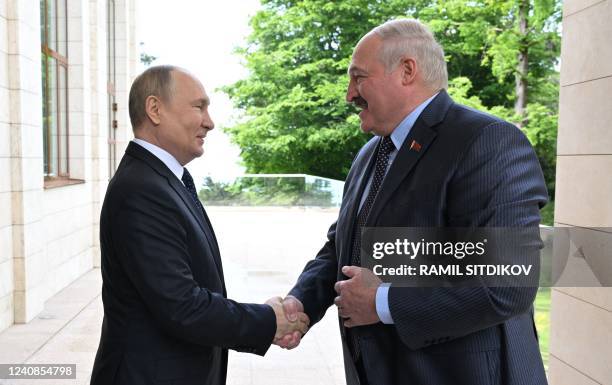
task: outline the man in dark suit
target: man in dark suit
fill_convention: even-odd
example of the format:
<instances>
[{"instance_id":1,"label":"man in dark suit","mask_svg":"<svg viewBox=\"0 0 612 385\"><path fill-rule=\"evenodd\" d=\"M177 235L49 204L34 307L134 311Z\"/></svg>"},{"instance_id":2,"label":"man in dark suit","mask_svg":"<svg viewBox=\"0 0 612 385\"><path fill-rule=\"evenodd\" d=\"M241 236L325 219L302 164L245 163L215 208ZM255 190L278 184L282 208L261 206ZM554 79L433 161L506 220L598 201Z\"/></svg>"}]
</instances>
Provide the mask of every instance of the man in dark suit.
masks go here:
<instances>
[{"instance_id":1,"label":"man in dark suit","mask_svg":"<svg viewBox=\"0 0 612 385\"><path fill-rule=\"evenodd\" d=\"M172 66L159 66L148 69L135 80L130 91L129 112L135 136L108 187L101 214L100 226L101 238L104 316L101 338L93 369L91 384L99 385L204 384L216 385L225 383L229 349L263 355L272 343L289 332L305 333L308 322L307 315L299 314L297 322L287 322L279 299L272 299L264 304L244 304L227 299L219 248L210 222L197 196L193 179L183 166L203 153L204 137L214 126L208 112L209 100L201 83L186 71Z\"/></svg>"},{"instance_id":2,"label":"man in dark suit","mask_svg":"<svg viewBox=\"0 0 612 385\"><path fill-rule=\"evenodd\" d=\"M360 267L360 235L363 227L527 227L536 231L540 220L539 210L548 200L542 172L530 143L517 127L499 119L454 103L446 92L447 74L443 51L429 30L418 21L403 19L385 23L364 36L355 48L350 66L347 100L360 107L361 130L376 135L358 153L347 176L342 203L337 221L329 229L328 240L314 260L309 262L283 304L289 317L304 310L314 325L334 302L338 307L347 383L381 385L478 385L482 384L539 385L546 383L534 325L532 305L537 288L531 287L402 287L385 284L370 270ZM282 347L294 348L301 337L297 334L283 339Z\"/></svg>"}]
</instances>

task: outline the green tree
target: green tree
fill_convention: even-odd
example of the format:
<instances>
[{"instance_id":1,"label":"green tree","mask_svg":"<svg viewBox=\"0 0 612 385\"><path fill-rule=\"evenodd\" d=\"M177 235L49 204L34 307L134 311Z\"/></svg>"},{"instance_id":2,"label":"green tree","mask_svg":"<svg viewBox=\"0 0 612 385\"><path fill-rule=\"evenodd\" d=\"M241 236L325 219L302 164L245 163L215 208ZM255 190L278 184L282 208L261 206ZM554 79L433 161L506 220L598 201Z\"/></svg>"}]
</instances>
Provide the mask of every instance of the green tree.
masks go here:
<instances>
[{"instance_id":1,"label":"green tree","mask_svg":"<svg viewBox=\"0 0 612 385\"><path fill-rule=\"evenodd\" d=\"M554 197L558 108L558 74L557 67L560 50L560 36L561 2L553 0L479 0L474 1L448 0L423 9L420 14L421 19L427 21L443 46L448 59L449 75L451 79L457 76L469 78L472 82L466 96L477 96L483 103L482 109L513 122L522 128L534 146L543 169L550 195ZM478 65L481 72L474 72L473 65ZM458 84L451 81L451 87Z\"/></svg>"},{"instance_id":2,"label":"green tree","mask_svg":"<svg viewBox=\"0 0 612 385\"><path fill-rule=\"evenodd\" d=\"M144 42L140 42L140 48L142 52L140 54L140 62L146 66L147 67L149 67L157 58L156 56L150 55L145 52L144 51Z\"/></svg>"},{"instance_id":3,"label":"green tree","mask_svg":"<svg viewBox=\"0 0 612 385\"><path fill-rule=\"evenodd\" d=\"M510 107L514 104L515 112L519 117L524 117L527 103L532 101L556 107L558 88L556 65L559 57L560 39L559 27L561 14L560 1L550 0L447 0L423 9L420 13L420 18L428 23L443 46L448 59L449 77L464 76L470 78L474 84L473 92L477 93L487 106L501 105Z\"/></svg>"},{"instance_id":4,"label":"green tree","mask_svg":"<svg viewBox=\"0 0 612 385\"><path fill-rule=\"evenodd\" d=\"M249 172L286 173L305 173L344 180L354 155L369 137L360 132L355 109L344 101L348 79L346 72L353 48L362 35L377 25L396 17L416 17L429 25L444 48L448 62L451 94L460 101L522 124L542 160L552 161L552 173L547 171L547 181L554 181L554 153L547 147L556 134L557 76L555 67L559 52L559 0L512 0L436 1L432 0L386 1L347 0L336 2L317 0L262 0L262 9L251 20L252 31L245 45L236 51L243 56L250 76L223 89L243 113L237 124L226 129L241 149L242 158ZM516 90L525 88L519 104ZM524 106L522 112L516 105Z\"/></svg>"},{"instance_id":5,"label":"green tree","mask_svg":"<svg viewBox=\"0 0 612 385\"><path fill-rule=\"evenodd\" d=\"M246 60L251 76L223 89L230 95L236 106L244 111L243 120L227 130L241 149L242 158L249 172L288 173L299 172L344 180L353 156L368 138L360 132L355 109L344 101L348 80L346 73L353 47L366 31L399 14L413 13L420 1L406 7L406 1L392 1L376 2L361 0L334 2L315 0L299 1L272 0L263 2L263 9L256 14L251 21L252 32L245 47L237 50Z\"/></svg>"}]
</instances>

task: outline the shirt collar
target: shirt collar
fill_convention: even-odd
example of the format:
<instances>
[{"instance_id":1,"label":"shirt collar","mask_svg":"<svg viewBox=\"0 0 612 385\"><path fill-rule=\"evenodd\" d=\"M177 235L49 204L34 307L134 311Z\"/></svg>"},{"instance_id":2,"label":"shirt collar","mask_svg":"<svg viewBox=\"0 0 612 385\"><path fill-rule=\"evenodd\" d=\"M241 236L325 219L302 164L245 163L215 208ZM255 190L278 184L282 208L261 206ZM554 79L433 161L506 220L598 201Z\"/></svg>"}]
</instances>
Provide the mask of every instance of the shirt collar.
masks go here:
<instances>
[{"instance_id":1,"label":"shirt collar","mask_svg":"<svg viewBox=\"0 0 612 385\"><path fill-rule=\"evenodd\" d=\"M438 94L438 92L418 106L402 120L399 125L395 128L390 136L394 144L396 149L400 149L414 124L422 112L429 104Z\"/></svg>"},{"instance_id":2,"label":"shirt collar","mask_svg":"<svg viewBox=\"0 0 612 385\"><path fill-rule=\"evenodd\" d=\"M133 142L141 146L150 152L164 163L176 177L180 180L182 180L184 169L176 159L169 153L163 149L142 139L134 138Z\"/></svg>"}]
</instances>

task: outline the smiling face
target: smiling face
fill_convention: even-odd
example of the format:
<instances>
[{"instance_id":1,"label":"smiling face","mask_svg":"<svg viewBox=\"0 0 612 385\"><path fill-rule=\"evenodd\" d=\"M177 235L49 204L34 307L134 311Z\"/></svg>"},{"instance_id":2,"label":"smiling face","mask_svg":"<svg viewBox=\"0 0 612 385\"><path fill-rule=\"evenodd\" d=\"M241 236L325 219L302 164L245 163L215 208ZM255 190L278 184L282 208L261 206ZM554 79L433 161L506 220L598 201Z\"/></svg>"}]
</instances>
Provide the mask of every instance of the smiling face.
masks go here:
<instances>
[{"instance_id":1,"label":"smiling face","mask_svg":"<svg viewBox=\"0 0 612 385\"><path fill-rule=\"evenodd\" d=\"M403 75L402 66L399 65L390 72L386 72L384 64L379 60L379 54L382 43L382 39L375 34L368 34L359 42L354 51L348 72L350 77L346 98L347 102L353 103L362 110L359 114L361 122L361 129L365 132L371 132L377 135L384 136L389 135L407 114L406 105L405 89L402 80Z\"/></svg>"},{"instance_id":2,"label":"smiling face","mask_svg":"<svg viewBox=\"0 0 612 385\"><path fill-rule=\"evenodd\" d=\"M173 86L174 90L169 100L160 102L159 113L159 121L155 135L159 146L174 156L180 164L184 165L203 154L203 148L204 138L208 132L214 128L214 124L208 112L209 99L201 83L186 72L172 71Z\"/></svg>"}]
</instances>

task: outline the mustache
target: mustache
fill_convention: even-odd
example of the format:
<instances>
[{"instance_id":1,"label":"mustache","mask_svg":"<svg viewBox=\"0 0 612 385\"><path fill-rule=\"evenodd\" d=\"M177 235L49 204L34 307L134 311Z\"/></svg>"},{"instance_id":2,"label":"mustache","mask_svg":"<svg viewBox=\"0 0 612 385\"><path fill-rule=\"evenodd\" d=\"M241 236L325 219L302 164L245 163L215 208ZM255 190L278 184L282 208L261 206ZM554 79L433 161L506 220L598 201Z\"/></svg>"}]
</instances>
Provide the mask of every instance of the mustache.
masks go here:
<instances>
[{"instance_id":1,"label":"mustache","mask_svg":"<svg viewBox=\"0 0 612 385\"><path fill-rule=\"evenodd\" d=\"M352 103L357 107L362 109L366 109L368 106L368 104L366 100L359 96L354 97L351 102Z\"/></svg>"}]
</instances>

